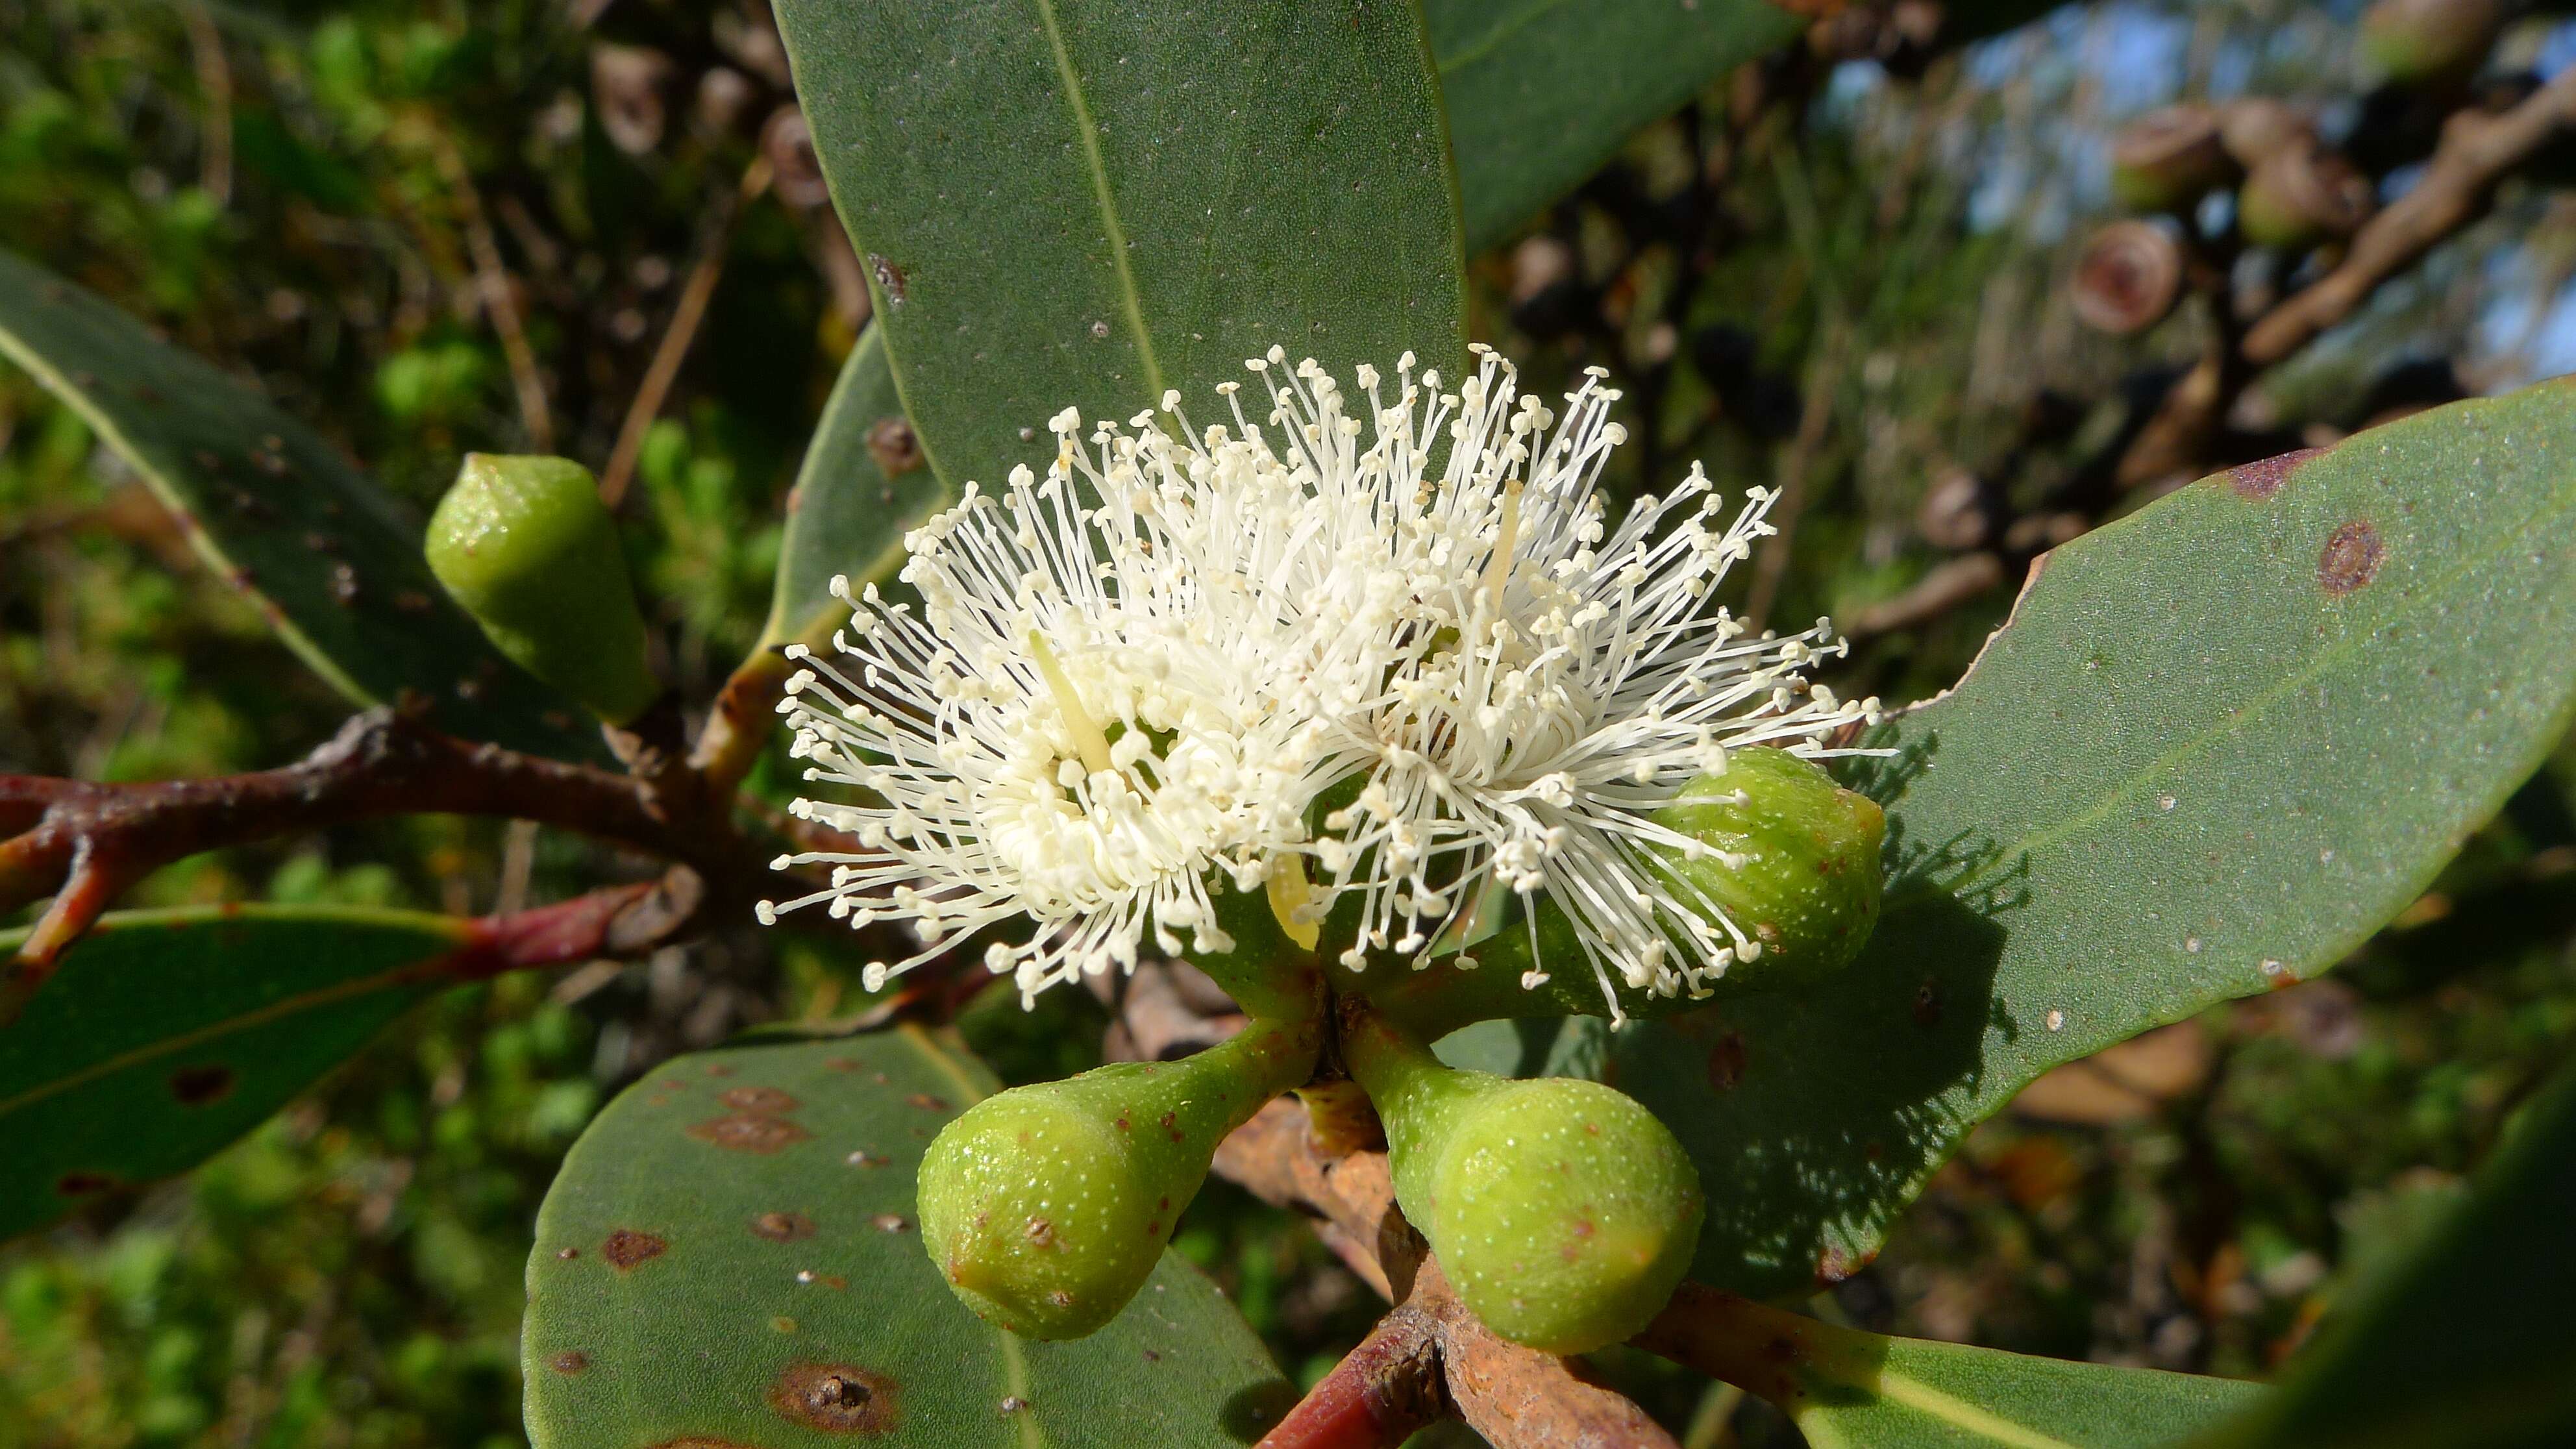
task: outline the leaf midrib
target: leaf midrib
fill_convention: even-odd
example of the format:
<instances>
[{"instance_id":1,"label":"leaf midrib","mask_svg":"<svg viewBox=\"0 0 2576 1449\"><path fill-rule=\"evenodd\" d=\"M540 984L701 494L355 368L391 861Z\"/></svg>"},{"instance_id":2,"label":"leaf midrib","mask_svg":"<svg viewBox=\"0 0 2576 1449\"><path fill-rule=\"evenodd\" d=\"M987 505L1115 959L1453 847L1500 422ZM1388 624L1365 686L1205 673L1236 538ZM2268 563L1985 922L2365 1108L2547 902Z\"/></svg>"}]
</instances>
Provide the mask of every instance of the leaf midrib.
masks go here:
<instances>
[{"instance_id":1,"label":"leaf midrib","mask_svg":"<svg viewBox=\"0 0 2576 1449\"><path fill-rule=\"evenodd\" d=\"M1135 339L1149 400L1160 398L1165 390L1164 376L1142 313L1141 296L1127 258L1128 241L1113 198L1095 122L1066 45L1051 0L1031 0L1040 17L1073 119L1108 242L1113 273L1126 322Z\"/></svg>"}]
</instances>

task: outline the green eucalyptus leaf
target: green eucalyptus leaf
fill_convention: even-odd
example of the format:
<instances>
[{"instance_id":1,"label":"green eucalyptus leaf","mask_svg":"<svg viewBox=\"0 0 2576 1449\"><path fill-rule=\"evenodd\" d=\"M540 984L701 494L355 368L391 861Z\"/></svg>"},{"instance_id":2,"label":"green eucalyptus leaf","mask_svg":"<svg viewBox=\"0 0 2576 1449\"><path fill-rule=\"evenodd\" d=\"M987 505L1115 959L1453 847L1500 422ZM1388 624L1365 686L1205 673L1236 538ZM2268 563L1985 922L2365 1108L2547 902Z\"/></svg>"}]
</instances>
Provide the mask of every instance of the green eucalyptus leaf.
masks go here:
<instances>
[{"instance_id":1,"label":"green eucalyptus leaf","mask_svg":"<svg viewBox=\"0 0 2576 1449\"><path fill-rule=\"evenodd\" d=\"M2576 696L2576 382L2421 413L2319 450L2247 465L2186 488L2047 555L2004 626L1954 690L1896 719L1875 742L1896 751L1852 782L1887 808L1889 879L1881 924L1857 963L1809 989L1750 990L1665 1022L1489 1025L1448 1050L1463 1059L1604 1076L1671 1122L1713 1190L1694 1278L1763 1297L1845 1277L1876 1251L1886 1225L1967 1133L2042 1072L2224 1000L2286 986L2330 968L2409 902L2567 730Z\"/></svg>"},{"instance_id":2,"label":"green eucalyptus leaf","mask_svg":"<svg viewBox=\"0 0 2576 1449\"><path fill-rule=\"evenodd\" d=\"M117 1188L185 1171L243 1134L356 1051L408 1006L454 979L475 942L474 923L460 918L359 908L250 906L109 914L65 951L58 969L0 1036L0 1239L22 1233ZM0 933L0 955L14 950L26 933Z\"/></svg>"},{"instance_id":3,"label":"green eucalyptus leaf","mask_svg":"<svg viewBox=\"0 0 2576 1449\"><path fill-rule=\"evenodd\" d=\"M821 1040L785 1038L681 1058L657 1069L611 1104L573 1148L539 1215L524 1332L529 1436L537 1449L694 1444L793 1449L882 1435L894 1443L952 1446L1195 1446L1256 1441L1295 1398L1247 1326L1204 1277L1168 1253L1129 1308L1092 1336L1060 1344L1024 1340L985 1325L955 1299L924 1251L913 1198L920 1159L941 1126L999 1087L978 1063L945 1040L908 1026L872 1035Z\"/></svg>"},{"instance_id":4,"label":"green eucalyptus leaf","mask_svg":"<svg viewBox=\"0 0 2576 1449\"><path fill-rule=\"evenodd\" d=\"M1634 132L1675 109L1725 71L1786 44L1809 23L1808 18L1761 0L1512 0L1425 0L1423 7L1453 136L1469 251L1482 251L1598 169Z\"/></svg>"},{"instance_id":5,"label":"green eucalyptus leaf","mask_svg":"<svg viewBox=\"0 0 2576 1449\"><path fill-rule=\"evenodd\" d=\"M1276 343L1348 375L1357 362L1387 367L1406 349L1441 368L1463 362L1464 284L1457 206L1436 79L1414 10L1404 5L1316 6L1285 0L1179 7L1150 0L990 0L929 6L886 0L783 0L775 6L820 161L850 235L864 257L894 379L932 468L954 488L971 479L998 487L1015 463L1041 468L1056 451L1045 424L1068 405L1090 420L1126 418L1180 388L1190 408L1212 412L1211 384L1243 377L1242 361Z\"/></svg>"},{"instance_id":6,"label":"green eucalyptus leaf","mask_svg":"<svg viewBox=\"0 0 2576 1449\"><path fill-rule=\"evenodd\" d=\"M589 757L603 753L572 707L499 655L432 577L422 555L422 527L334 447L239 380L151 335L142 325L100 297L0 250L0 350L79 413L170 509L210 567L253 599L284 642L336 689L361 704L389 703L409 688L425 693L438 727L460 736L558 755Z\"/></svg>"},{"instance_id":7,"label":"green eucalyptus leaf","mask_svg":"<svg viewBox=\"0 0 2576 1449\"><path fill-rule=\"evenodd\" d=\"M2261 1399L2262 1386L2234 1380L2038 1357L1935 1341L1885 1338L1864 1369L1845 1382L1818 1382L1817 1392L1789 1415L1813 1445L1848 1445L1858 1449L2125 1449L2169 1442Z\"/></svg>"},{"instance_id":8,"label":"green eucalyptus leaf","mask_svg":"<svg viewBox=\"0 0 2576 1449\"><path fill-rule=\"evenodd\" d=\"M2045 1358L1952 1343L1889 1337L1823 1322L1691 1285L1637 1342L1741 1386L1783 1409L1815 1449L2126 1449L2174 1442L2264 1399L2263 1386L2236 1380Z\"/></svg>"},{"instance_id":9,"label":"green eucalyptus leaf","mask_svg":"<svg viewBox=\"0 0 2576 1449\"><path fill-rule=\"evenodd\" d=\"M2477 1176L2469 1197L2439 1223L2411 1256L2365 1284L2291 1364L2288 1380L2266 1403L2193 1443L2195 1449L2539 1449L2576 1443L2576 1261L2576 1234L2569 1231L2576 1200L2576 1073L2562 1071L2556 1083L2513 1124L2510 1137Z\"/></svg>"},{"instance_id":10,"label":"green eucalyptus leaf","mask_svg":"<svg viewBox=\"0 0 2576 1449\"><path fill-rule=\"evenodd\" d=\"M855 582L889 582L903 562L903 535L956 497L926 464L896 391L879 330L871 324L845 362L811 440L790 499L770 612L761 643L765 648L800 641L819 646L849 613L829 592L832 577L846 574Z\"/></svg>"}]
</instances>

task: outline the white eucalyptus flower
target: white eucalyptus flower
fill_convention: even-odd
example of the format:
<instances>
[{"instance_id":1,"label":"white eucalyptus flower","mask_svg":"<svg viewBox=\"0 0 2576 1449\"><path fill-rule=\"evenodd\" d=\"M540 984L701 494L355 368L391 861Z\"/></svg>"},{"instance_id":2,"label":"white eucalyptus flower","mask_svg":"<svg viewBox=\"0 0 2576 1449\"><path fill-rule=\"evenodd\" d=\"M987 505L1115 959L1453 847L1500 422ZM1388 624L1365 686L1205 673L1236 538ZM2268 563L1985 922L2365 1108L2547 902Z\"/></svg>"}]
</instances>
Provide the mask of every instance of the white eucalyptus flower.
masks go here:
<instances>
[{"instance_id":1,"label":"white eucalyptus flower","mask_svg":"<svg viewBox=\"0 0 2576 1449\"><path fill-rule=\"evenodd\" d=\"M1058 455L1042 482L1020 468L1000 499L977 492L906 539L920 611L865 591L835 664L819 658L792 680L786 704L810 778L860 787L875 798L862 806L799 800L797 814L857 834L866 852L781 858L833 866L831 888L761 913L828 901L835 916L913 922L925 949L905 962L869 967L871 988L977 930L1025 914L1036 934L985 953L1027 992L1134 960L1147 932L1167 955L1186 928L1202 949L1224 950L1207 882L1221 868L1243 889L1264 883L1292 933L1310 944L1335 899L1357 895L1363 928L1343 959L1425 951L1491 883L1551 897L1570 919L1615 1015L1614 985L1693 994L1761 945L1657 859L1703 847L1649 818L1694 776L1724 772L1727 748L1770 743L1810 758L1834 754L1825 737L1877 710L1807 683L1803 668L1844 648L1824 622L1792 636L1753 635L1709 595L1760 535L1773 495L1755 488L1730 520L1701 471L1608 530L1595 489L1606 455L1624 439L1597 368L1567 400L1562 422L1490 350L1454 394L1404 356L1390 404L1374 368L1358 368L1365 423L1324 370L1274 350L1247 365L1267 383L1273 407L1258 424L1244 414L1238 384L1220 384L1233 424L1193 429L1175 393L1124 429L1057 416ZM1314 836L1307 818L1319 797L1334 802ZM1326 878L1309 895L1307 858Z\"/></svg>"},{"instance_id":2,"label":"white eucalyptus flower","mask_svg":"<svg viewBox=\"0 0 2576 1449\"><path fill-rule=\"evenodd\" d=\"M831 658L790 650L810 663L787 683L795 755L815 761L805 777L866 791L866 804L799 799L793 813L855 835L864 850L783 856L776 865L830 864L828 890L760 908L761 919L818 902L855 923L909 921L924 948L906 961L868 966L870 990L976 931L1026 916L1035 934L986 947L987 965L1014 973L1025 997L1057 981L1134 965L1143 939L1174 955L1186 929L1202 952L1231 948L1214 915L1209 879L1221 868L1240 889L1261 884L1278 852L1304 838L1303 812L1323 777L1311 689L1332 676L1325 642L1249 580L1290 546L1293 490L1232 458L1203 483L1177 476L1149 420L1146 447L1113 427L1096 431L1097 460L1076 448L1077 415L1055 418L1060 454L1042 481L1020 467L998 499L970 486L963 502L908 535L904 579L919 605L833 583L855 614ZM1075 466L1093 483L1096 507L1077 496Z\"/></svg>"},{"instance_id":3,"label":"white eucalyptus flower","mask_svg":"<svg viewBox=\"0 0 2576 1449\"><path fill-rule=\"evenodd\" d=\"M1249 364L1270 386L1276 424L1316 516L1287 593L1377 631L1375 689L1328 718L1329 773L1359 784L1316 842L1289 847L1314 856L1328 880L1309 914L1352 892L1362 899L1360 939L1343 956L1356 967L1370 948L1420 954L1494 881L1528 898L1542 889L1570 920L1616 1016L1612 979L1659 994L1700 993L1734 961L1759 956L1761 943L1657 859L1661 851L1701 858L1704 846L1649 818L1693 777L1725 771L1728 748L1762 743L1810 758L1858 752L1828 747L1833 732L1879 715L1876 699L1846 702L1802 674L1816 660L1846 651L1826 620L1794 635L1756 634L1712 599L1712 590L1772 527L1762 520L1777 495L1754 488L1731 516L1701 470L1608 529L1596 487L1607 454L1625 439L1596 368L1557 413L1518 390L1511 366L1483 347L1478 371L1449 395L1403 360L1390 402L1374 369L1360 368L1370 439L1331 376L1309 361L1282 380L1281 351Z\"/></svg>"}]
</instances>

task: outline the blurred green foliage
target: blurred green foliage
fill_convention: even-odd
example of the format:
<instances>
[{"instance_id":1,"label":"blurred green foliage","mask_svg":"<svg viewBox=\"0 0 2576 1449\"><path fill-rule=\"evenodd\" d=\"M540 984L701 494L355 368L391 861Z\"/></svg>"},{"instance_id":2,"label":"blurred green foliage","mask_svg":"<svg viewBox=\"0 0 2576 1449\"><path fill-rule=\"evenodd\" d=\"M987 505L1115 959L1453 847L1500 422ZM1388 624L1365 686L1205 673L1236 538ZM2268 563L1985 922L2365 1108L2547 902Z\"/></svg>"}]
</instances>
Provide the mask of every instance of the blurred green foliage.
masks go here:
<instances>
[{"instance_id":1,"label":"blurred green foliage","mask_svg":"<svg viewBox=\"0 0 2576 1449\"><path fill-rule=\"evenodd\" d=\"M621 519L666 676L702 701L759 632L791 470L866 305L846 242L789 166L761 196L740 199L786 81L758 4L531 0L0 0L0 238L266 387L424 511L467 450L559 451L604 468L631 425L634 487ZM1621 482L1667 481L1692 457L1722 478L1801 482L1793 553L1770 616L1849 615L1900 594L1941 560L1916 534L1915 511L1942 476L2036 448L2035 479L2072 464L2127 375L2191 351L2191 318L2122 343L2074 327L2059 285L2101 195L2099 135L2154 96L2107 97L2101 54L2142 26L2165 86L2227 85L2322 96L2347 79L2333 17L2265 3L2172 7L2115 2L2067 11L1901 85L1863 65L1808 78L1799 103L1735 124L1743 76L1639 137L1613 167L1473 268L1479 330L1546 384L1594 362L1613 368L1641 422ZM212 1165L0 1251L0 1446L519 1444L516 1330L530 1222L555 1164L605 1094L662 1056L764 1019L838 1016L858 1003L855 976L829 940L734 931L646 962L455 990ZM2337 976L2201 1019L2199 1065L2086 1125L2010 1113L1980 1130L1875 1265L1816 1304L1865 1326L2074 1357L2259 1374L2300 1339L2341 1284L2405 1238L2576 1035L2576 756L2565 752L2419 905ZM116 780L211 774L280 764L329 734L342 715L70 414L16 374L0 376L0 769ZM474 910L563 896L630 866L578 840L432 816L197 858L146 883L136 905L258 898ZM2353 425L2389 361L2463 354L2502 304L2575 253L2565 209L2520 191L2353 326L2283 371L2268 399L2282 426ZM1297 1221L1213 1182L1176 1242L1231 1291L1295 1378L1311 1382L1373 1321L1377 1305ZM1919 696L1951 681L2009 604L2009 589L1857 651L1852 691ZM1795 1442L1784 1425L1642 1355L1611 1353L1603 1370L1699 1444ZM1044 1019L1001 1016L982 1002L966 1023L1010 1077L1052 1076L1080 1062L1102 1018L1069 1000ZM712 254L716 289L667 406L627 417L693 272ZM2076 401L2074 426L2032 445L2027 413L2043 387Z\"/></svg>"}]
</instances>

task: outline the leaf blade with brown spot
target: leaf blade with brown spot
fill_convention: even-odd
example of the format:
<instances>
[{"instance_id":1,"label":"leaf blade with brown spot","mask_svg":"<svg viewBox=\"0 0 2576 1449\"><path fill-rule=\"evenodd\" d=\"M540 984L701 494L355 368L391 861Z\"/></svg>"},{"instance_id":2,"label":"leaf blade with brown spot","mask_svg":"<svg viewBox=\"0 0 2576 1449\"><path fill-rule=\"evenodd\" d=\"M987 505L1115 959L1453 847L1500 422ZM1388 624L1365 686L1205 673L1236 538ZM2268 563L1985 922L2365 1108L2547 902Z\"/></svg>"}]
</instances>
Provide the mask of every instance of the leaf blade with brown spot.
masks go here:
<instances>
[{"instance_id":1,"label":"leaf blade with brown spot","mask_svg":"<svg viewBox=\"0 0 2576 1449\"><path fill-rule=\"evenodd\" d=\"M254 906L110 914L67 950L62 964L0 1037L0 1240L31 1229L113 1188L183 1172L244 1133L366 1043L378 1030L441 983L435 962L469 943L470 924L454 918L370 909ZM0 933L0 958L13 950L25 932Z\"/></svg>"},{"instance_id":2,"label":"leaf blade with brown spot","mask_svg":"<svg viewBox=\"0 0 2576 1449\"><path fill-rule=\"evenodd\" d=\"M2410 416L2279 468L2207 479L2059 549L1957 689L1893 722L1880 741L1900 753L1853 776L1888 809L1891 876L1882 924L1858 963L1814 987L1730 996L1683 1020L1621 1029L1578 1021L1560 1037L1477 1030L1478 1064L1610 1075L1673 1126L1714 1191L1693 1277L1762 1297L1852 1272L1875 1252L1888 1223L1968 1132L2042 1072L2227 999L2261 993L2327 970L2404 907L2565 733L2576 710L2576 381ZM1708 1058L1732 1032L1726 1080L1716 1089ZM2349 589L2322 586L2321 559Z\"/></svg>"},{"instance_id":3,"label":"leaf blade with brown spot","mask_svg":"<svg viewBox=\"0 0 2576 1449\"><path fill-rule=\"evenodd\" d=\"M866 1039L867 1072L852 1071L849 1041L788 1039L705 1054L696 1064L656 1074L612 1102L575 1147L540 1213L524 1335L529 1433L536 1449L585 1449L696 1442L774 1449L836 1441L1021 1448L1028 1443L1120 1449L1253 1442L1293 1398L1242 1321L1195 1271L1169 1255L1136 1303L1098 1335L1068 1344L1023 1343L979 1322L941 1283L910 1217L926 1125L936 1127L995 1086L979 1064L929 1034L901 1028ZM788 1103L804 1137L764 1153L722 1154L691 1132L704 1108L728 1102ZM647 1226L667 1247L629 1272L602 1261L601 1244L617 1229ZM546 1369L566 1351L584 1355L577 1376Z\"/></svg>"}]
</instances>

